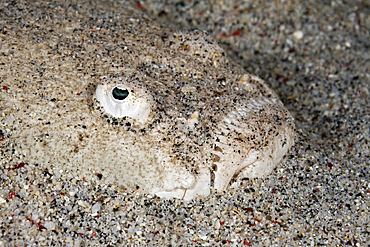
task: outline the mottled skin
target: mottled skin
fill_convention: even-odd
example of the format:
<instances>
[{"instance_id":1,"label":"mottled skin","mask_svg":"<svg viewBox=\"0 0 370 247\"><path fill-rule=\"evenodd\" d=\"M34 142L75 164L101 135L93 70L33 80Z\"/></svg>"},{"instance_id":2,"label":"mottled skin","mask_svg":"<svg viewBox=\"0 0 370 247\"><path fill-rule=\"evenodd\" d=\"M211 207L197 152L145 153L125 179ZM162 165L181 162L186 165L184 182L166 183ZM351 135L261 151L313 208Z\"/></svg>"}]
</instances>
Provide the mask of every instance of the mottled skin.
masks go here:
<instances>
[{"instance_id":1,"label":"mottled skin","mask_svg":"<svg viewBox=\"0 0 370 247\"><path fill-rule=\"evenodd\" d=\"M101 173L105 182L113 182L127 187L138 186L145 191L165 197L176 197L188 200L199 195L208 195L211 187L223 191L234 176L262 177L271 172L293 143L294 131L292 117L272 90L259 78L248 74L225 58L224 50L202 32L176 32L160 26L138 11L123 6L97 3L58 2L58 3L30 2L19 4L13 3L0 7L0 101L2 130L14 140L20 153L24 155L26 162L48 164L58 169L66 169L78 175ZM150 114L142 122L129 117L117 118L107 114L96 98L97 85L109 87L116 85L128 85L139 90L150 103ZM15 16L5 18L14 22L2 21L7 14ZM83 9L82 13L93 13L89 16L79 14L79 9ZM8 12L11 7L20 10Z\"/></svg>"}]
</instances>

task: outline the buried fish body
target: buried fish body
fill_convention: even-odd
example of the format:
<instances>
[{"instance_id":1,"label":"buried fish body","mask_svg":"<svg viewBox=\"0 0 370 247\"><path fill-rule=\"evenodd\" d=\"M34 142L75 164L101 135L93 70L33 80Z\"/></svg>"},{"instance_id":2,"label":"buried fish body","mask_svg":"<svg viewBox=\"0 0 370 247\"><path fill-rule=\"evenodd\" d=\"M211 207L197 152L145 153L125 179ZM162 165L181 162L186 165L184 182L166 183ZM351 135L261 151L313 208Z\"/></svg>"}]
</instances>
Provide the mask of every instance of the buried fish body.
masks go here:
<instances>
[{"instance_id":1,"label":"buried fish body","mask_svg":"<svg viewBox=\"0 0 370 247\"><path fill-rule=\"evenodd\" d=\"M81 175L98 173L103 175L103 181L129 187L138 186L145 191L166 198L182 198L189 200L197 196L207 196L212 188L220 191L226 189L231 179L236 176L255 178L268 175L294 143L294 127L293 118L272 90L268 88L263 80L247 73L227 59L223 49L203 32L172 31L155 23L140 12L126 7L120 11L116 3L88 4L68 0L68 5L37 2L11 4L3 8L19 8L8 12L4 10L0 15L14 15L11 22L0 21L0 27L8 32L0 33L0 74L2 87L0 92L1 122L3 130L14 142L18 151L27 162L47 165ZM79 13L92 13L89 17Z\"/></svg>"}]
</instances>

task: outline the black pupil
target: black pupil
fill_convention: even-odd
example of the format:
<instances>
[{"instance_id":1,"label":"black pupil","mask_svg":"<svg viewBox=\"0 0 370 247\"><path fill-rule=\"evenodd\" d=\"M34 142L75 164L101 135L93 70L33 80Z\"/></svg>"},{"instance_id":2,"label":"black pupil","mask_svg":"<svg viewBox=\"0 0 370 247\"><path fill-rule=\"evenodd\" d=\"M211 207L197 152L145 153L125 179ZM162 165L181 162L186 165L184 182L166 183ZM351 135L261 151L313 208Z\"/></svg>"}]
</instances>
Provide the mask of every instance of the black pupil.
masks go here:
<instances>
[{"instance_id":1,"label":"black pupil","mask_svg":"<svg viewBox=\"0 0 370 247\"><path fill-rule=\"evenodd\" d=\"M118 100L124 100L127 96L128 98L129 92L127 89L120 89L116 87L115 87L112 92L113 97Z\"/></svg>"}]
</instances>

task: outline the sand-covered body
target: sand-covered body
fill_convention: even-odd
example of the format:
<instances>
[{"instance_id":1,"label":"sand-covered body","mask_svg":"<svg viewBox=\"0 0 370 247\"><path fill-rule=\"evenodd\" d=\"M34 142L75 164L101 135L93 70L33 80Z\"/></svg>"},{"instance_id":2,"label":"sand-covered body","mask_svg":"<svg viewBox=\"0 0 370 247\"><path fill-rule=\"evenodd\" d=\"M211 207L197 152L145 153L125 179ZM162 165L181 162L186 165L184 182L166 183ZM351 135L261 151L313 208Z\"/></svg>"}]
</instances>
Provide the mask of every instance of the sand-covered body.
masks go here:
<instances>
[{"instance_id":1,"label":"sand-covered body","mask_svg":"<svg viewBox=\"0 0 370 247\"><path fill-rule=\"evenodd\" d=\"M208 36L201 32L174 31L160 26L140 12L129 8L117 8L109 4L88 4L77 2L73 5L39 2L2 6L1 15L13 15L12 22L0 20L0 88L1 126L2 132L15 142L16 149L26 162L50 165L54 168L67 170L80 175L102 174L102 181L130 187L138 186L145 191L162 196L189 199L199 195L208 195L211 187L223 191L234 176L263 177L270 173L294 142L294 126L292 117L272 90L260 78L248 74L228 60L222 48ZM144 114L136 113L138 117L113 117L101 104L97 91L110 88L116 85L125 85L145 103ZM79 12L88 13L87 8L100 13L93 18ZM19 8L8 13L9 8Z\"/></svg>"}]
</instances>

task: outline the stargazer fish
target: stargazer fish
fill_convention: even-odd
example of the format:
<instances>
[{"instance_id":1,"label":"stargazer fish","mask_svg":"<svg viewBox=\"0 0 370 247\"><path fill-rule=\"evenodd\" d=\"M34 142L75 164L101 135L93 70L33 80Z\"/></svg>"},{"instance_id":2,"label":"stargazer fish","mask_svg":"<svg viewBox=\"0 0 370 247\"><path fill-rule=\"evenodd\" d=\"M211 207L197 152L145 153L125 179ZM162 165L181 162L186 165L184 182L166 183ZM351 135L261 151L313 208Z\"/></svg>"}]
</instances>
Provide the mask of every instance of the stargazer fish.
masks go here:
<instances>
[{"instance_id":1,"label":"stargazer fish","mask_svg":"<svg viewBox=\"0 0 370 247\"><path fill-rule=\"evenodd\" d=\"M129 188L137 186L145 192L168 198L181 198L189 200L197 196L207 196L212 188L218 191L225 190L233 177L264 177L272 171L294 143L294 127L293 118L274 92L259 78L246 72L227 58L223 49L205 33L200 31L176 31L158 24L141 12L118 3L82 1L15 1L0 5L0 82L1 131L15 142L15 149L27 163L40 164L81 176L98 176L105 183L112 183Z\"/></svg>"}]
</instances>

